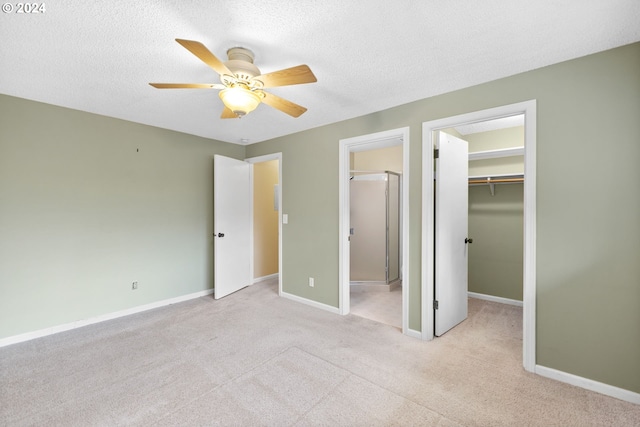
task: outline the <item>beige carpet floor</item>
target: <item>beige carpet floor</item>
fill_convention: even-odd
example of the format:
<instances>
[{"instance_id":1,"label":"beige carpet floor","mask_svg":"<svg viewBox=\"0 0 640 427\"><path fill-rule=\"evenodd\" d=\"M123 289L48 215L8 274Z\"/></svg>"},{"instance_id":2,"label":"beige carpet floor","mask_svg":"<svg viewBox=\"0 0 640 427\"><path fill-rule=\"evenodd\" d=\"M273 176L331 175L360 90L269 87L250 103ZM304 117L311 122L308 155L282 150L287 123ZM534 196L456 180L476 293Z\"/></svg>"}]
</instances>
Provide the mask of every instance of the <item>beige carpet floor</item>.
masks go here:
<instances>
[{"instance_id":1,"label":"beige carpet floor","mask_svg":"<svg viewBox=\"0 0 640 427\"><path fill-rule=\"evenodd\" d=\"M402 287L399 286L390 291L352 291L350 294L350 313L362 317L402 329Z\"/></svg>"},{"instance_id":2,"label":"beige carpet floor","mask_svg":"<svg viewBox=\"0 0 640 427\"><path fill-rule=\"evenodd\" d=\"M217 301L206 297L30 341L0 348L0 426L115 426L119 425L330 426L636 426L640 425L640 406L628 403L524 372L521 366L521 313L514 307L470 299L470 318L442 337L428 343L401 335L397 328L355 316L339 316L278 297L274 284L257 284Z\"/></svg>"}]
</instances>

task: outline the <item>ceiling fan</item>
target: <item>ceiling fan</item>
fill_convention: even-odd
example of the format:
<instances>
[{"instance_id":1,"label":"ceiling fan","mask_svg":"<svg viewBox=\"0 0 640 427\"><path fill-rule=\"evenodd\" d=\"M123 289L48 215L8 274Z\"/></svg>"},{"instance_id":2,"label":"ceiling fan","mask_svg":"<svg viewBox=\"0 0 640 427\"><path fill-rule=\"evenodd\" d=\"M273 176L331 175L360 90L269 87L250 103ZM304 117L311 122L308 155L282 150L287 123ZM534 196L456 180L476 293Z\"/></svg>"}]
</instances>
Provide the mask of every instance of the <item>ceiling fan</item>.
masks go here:
<instances>
[{"instance_id":1,"label":"ceiling fan","mask_svg":"<svg viewBox=\"0 0 640 427\"><path fill-rule=\"evenodd\" d=\"M161 89L221 89L219 95L222 100L224 107L221 118L239 118L251 112L262 102L293 117L298 117L305 112L306 108L267 92L263 89L275 87L316 82L316 77L307 65L301 65L266 74L261 74L260 70L253 64L254 54L248 49L241 47L234 47L227 51L228 61L222 62L201 43L196 41L180 39L175 40L219 74L221 83L148 83L153 87Z\"/></svg>"}]
</instances>

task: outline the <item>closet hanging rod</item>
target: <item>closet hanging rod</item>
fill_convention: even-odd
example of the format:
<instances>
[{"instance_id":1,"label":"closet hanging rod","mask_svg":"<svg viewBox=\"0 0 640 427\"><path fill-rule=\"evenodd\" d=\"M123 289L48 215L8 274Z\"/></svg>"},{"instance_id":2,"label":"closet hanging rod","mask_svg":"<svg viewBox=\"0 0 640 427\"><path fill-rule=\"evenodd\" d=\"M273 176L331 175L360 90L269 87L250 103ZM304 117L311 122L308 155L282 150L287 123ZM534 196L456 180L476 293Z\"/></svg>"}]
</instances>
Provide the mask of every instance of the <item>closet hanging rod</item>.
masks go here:
<instances>
[{"instance_id":1,"label":"closet hanging rod","mask_svg":"<svg viewBox=\"0 0 640 427\"><path fill-rule=\"evenodd\" d=\"M521 177L519 178L497 178L475 179L469 179L469 184L486 184L509 183L523 183L525 178Z\"/></svg>"}]
</instances>

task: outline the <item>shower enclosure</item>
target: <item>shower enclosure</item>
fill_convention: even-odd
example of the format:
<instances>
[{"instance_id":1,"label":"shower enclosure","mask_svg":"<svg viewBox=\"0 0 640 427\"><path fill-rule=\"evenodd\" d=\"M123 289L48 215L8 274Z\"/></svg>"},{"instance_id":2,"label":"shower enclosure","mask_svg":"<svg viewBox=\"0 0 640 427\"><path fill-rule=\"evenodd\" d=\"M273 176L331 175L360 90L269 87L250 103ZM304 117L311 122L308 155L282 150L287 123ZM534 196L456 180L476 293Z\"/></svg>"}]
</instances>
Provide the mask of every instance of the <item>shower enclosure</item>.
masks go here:
<instances>
[{"instance_id":1,"label":"shower enclosure","mask_svg":"<svg viewBox=\"0 0 640 427\"><path fill-rule=\"evenodd\" d=\"M399 173L386 172L352 172L350 184L350 281L352 289L367 290L371 289L390 290L400 285L401 276L400 265L400 198L401 178Z\"/></svg>"}]
</instances>

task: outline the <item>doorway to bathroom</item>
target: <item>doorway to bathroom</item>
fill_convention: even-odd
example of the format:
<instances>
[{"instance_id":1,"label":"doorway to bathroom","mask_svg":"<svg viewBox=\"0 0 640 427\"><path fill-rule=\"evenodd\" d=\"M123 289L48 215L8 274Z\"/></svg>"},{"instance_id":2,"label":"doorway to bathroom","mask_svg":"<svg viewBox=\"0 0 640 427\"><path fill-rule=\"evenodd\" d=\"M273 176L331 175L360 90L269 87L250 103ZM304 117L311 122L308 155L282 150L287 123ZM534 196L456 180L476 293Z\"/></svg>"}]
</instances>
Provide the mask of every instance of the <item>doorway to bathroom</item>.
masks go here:
<instances>
[{"instance_id":1,"label":"doorway to bathroom","mask_svg":"<svg viewBox=\"0 0 640 427\"><path fill-rule=\"evenodd\" d=\"M407 217L408 185L402 178L408 171L409 129L403 128L348 139L340 141L340 256L340 313L356 315L393 326L406 333L408 320L408 280L402 273L407 271L408 255Z\"/></svg>"}]
</instances>

